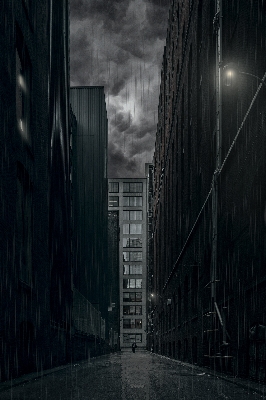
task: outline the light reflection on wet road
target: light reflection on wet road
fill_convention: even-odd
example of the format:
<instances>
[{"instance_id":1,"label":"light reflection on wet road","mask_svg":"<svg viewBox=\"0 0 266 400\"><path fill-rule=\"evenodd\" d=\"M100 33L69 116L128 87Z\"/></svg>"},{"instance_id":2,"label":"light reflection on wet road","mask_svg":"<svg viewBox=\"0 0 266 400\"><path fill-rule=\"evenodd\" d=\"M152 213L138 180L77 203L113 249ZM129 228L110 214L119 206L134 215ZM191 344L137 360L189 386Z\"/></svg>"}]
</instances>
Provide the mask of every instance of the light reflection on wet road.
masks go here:
<instances>
[{"instance_id":1,"label":"light reflection on wet road","mask_svg":"<svg viewBox=\"0 0 266 400\"><path fill-rule=\"evenodd\" d=\"M248 389L214 376L203 370L191 367L147 352L137 351L136 353L124 352L94 359L90 363L84 362L78 363L47 375L42 378L33 380L4 391L0 383L0 400L8 400L64 400L165 400L194 400L198 399L211 400L226 399L230 400L255 399L266 399L266 396L254 392L254 384Z\"/></svg>"}]
</instances>

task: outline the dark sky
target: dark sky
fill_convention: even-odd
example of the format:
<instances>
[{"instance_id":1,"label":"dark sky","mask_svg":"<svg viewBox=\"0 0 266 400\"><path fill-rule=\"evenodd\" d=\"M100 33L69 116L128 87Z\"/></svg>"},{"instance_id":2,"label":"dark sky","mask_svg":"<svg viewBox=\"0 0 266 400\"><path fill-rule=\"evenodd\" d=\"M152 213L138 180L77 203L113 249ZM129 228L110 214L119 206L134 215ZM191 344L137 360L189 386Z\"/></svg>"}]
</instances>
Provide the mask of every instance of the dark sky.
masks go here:
<instances>
[{"instance_id":1,"label":"dark sky","mask_svg":"<svg viewBox=\"0 0 266 400\"><path fill-rule=\"evenodd\" d=\"M109 177L144 177L144 163L152 161L154 148L156 128L161 66L166 33L170 0L70 0L70 63L71 85L105 85L105 90L109 127Z\"/></svg>"}]
</instances>

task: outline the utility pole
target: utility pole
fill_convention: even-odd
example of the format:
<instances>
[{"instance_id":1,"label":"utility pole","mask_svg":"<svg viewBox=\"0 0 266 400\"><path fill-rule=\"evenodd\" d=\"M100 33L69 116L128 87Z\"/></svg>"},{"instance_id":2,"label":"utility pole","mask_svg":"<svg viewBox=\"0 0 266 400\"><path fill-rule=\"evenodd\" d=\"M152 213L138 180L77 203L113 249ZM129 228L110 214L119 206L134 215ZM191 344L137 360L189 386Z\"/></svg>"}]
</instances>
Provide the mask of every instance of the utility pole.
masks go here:
<instances>
[{"instance_id":1,"label":"utility pole","mask_svg":"<svg viewBox=\"0 0 266 400\"><path fill-rule=\"evenodd\" d=\"M216 0L216 12L213 23L216 35L216 80L215 78L216 86L216 152L215 169L212 184L212 251L211 274L211 307L213 318L213 327L214 335L213 333L214 358L216 354L215 344L216 340L216 299L217 265L218 239L218 229L217 225L218 219L218 178L221 165L221 156L222 134L222 0Z\"/></svg>"}]
</instances>

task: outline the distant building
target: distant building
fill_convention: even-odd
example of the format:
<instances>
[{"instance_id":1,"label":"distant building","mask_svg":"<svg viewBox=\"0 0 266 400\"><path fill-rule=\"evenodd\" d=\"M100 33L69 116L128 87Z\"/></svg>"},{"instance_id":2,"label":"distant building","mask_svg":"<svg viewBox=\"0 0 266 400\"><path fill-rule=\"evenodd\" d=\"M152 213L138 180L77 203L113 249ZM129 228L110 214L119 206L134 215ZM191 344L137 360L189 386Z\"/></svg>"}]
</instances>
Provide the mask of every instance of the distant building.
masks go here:
<instances>
[{"instance_id":1,"label":"distant building","mask_svg":"<svg viewBox=\"0 0 266 400\"><path fill-rule=\"evenodd\" d=\"M169 22L162 66L154 165L154 245L153 314L155 350L159 353L182 360L261 380L266 379L265 358L266 307L265 296L266 291L265 210L266 199L265 180L266 175L265 162L265 87L260 83L266 71L265 54L265 1L185 1L173 0L169 16ZM236 67L235 74L226 79L224 66L233 63Z\"/></svg>"},{"instance_id":2,"label":"distant building","mask_svg":"<svg viewBox=\"0 0 266 400\"><path fill-rule=\"evenodd\" d=\"M104 91L104 87L86 87L70 87L70 101L72 112L72 189L73 259L74 307L73 313L74 327L80 340L84 342L85 348L87 338L92 340L93 351L102 351L106 337L106 322L108 317L109 295L108 264L108 248L107 237L108 219L107 152L108 125ZM86 323L86 319L94 319L96 315L99 321L93 328ZM99 347L95 348L95 336ZM91 311L86 313L86 306ZM79 300L83 305L80 309ZM84 319L85 324L81 325Z\"/></svg>"},{"instance_id":3,"label":"distant building","mask_svg":"<svg viewBox=\"0 0 266 400\"><path fill-rule=\"evenodd\" d=\"M118 212L119 218L119 281L120 303L120 348L131 347L132 343L136 342L138 347L146 348L146 330L147 308L146 288L147 282L147 201L146 178L125 179L120 178L118 179L108 179L109 185L109 211Z\"/></svg>"}]
</instances>

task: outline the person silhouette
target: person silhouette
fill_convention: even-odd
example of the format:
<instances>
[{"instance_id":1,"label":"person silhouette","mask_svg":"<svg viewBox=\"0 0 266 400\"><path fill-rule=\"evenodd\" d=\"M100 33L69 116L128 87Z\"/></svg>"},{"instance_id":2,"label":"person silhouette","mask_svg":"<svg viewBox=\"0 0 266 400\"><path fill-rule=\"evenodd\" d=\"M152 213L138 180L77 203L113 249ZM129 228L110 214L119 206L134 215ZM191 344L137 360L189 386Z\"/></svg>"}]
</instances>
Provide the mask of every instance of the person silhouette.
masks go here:
<instances>
[{"instance_id":1,"label":"person silhouette","mask_svg":"<svg viewBox=\"0 0 266 400\"><path fill-rule=\"evenodd\" d=\"M132 352L135 353L135 350L137 346L135 342L133 342L132 347Z\"/></svg>"}]
</instances>

